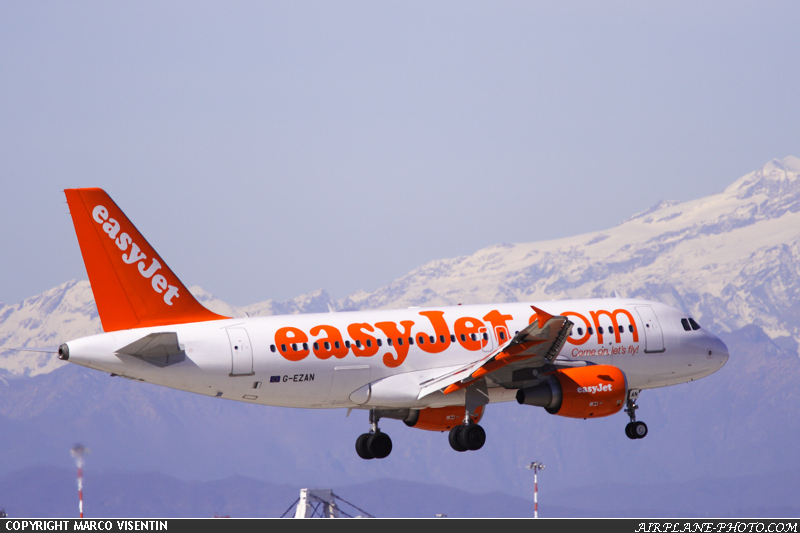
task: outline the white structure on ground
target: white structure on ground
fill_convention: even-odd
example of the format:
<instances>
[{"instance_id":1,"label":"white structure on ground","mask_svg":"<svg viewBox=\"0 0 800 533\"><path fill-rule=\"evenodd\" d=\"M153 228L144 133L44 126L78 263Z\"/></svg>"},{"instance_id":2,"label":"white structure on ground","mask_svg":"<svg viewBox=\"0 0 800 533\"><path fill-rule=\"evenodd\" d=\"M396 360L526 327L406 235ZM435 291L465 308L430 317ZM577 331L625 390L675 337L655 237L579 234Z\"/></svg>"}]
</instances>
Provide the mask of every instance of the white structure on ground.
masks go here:
<instances>
[{"instance_id":1,"label":"white structure on ground","mask_svg":"<svg viewBox=\"0 0 800 533\"><path fill-rule=\"evenodd\" d=\"M335 497L331 489L310 489L304 488L300 490L300 495L294 518L310 518L314 517L335 518L339 518L339 509L335 501Z\"/></svg>"}]
</instances>

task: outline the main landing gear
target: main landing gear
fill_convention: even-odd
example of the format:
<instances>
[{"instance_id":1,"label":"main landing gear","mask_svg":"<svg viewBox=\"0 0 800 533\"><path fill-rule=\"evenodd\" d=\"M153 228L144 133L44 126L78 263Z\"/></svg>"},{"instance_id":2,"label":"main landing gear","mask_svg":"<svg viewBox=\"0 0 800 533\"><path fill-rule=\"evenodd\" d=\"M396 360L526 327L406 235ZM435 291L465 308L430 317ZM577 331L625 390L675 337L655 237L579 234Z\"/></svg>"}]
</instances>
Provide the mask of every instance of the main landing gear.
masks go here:
<instances>
[{"instance_id":1,"label":"main landing gear","mask_svg":"<svg viewBox=\"0 0 800 533\"><path fill-rule=\"evenodd\" d=\"M472 417L478 415L478 410L489 403L489 396L487 386L485 379L481 378L480 380L467 387L465 391L465 412L462 424L452 427L449 433L449 442L452 448L457 452L474 451L481 449L486 441L486 434L482 427L473 421Z\"/></svg>"},{"instance_id":2,"label":"main landing gear","mask_svg":"<svg viewBox=\"0 0 800 533\"><path fill-rule=\"evenodd\" d=\"M486 438L485 432L481 426L475 423L469 421L469 414L465 418L465 423L455 426L449 431L449 442L452 448L458 452L463 452L468 450L473 451L479 450L484 445Z\"/></svg>"},{"instance_id":3,"label":"main landing gear","mask_svg":"<svg viewBox=\"0 0 800 533\"><path fill-rule=\"evenodd\" d=\"M362 434L357 438L355 446L357 454L363 459L382 459L388 456L392 450L392 442L390 437L386 434L380 431L378 424L380 417L375 410L370 410L369 418L371 427L369 433Z\"/></svg>"},{"instance_id":4,"label":"main landing gear","mask_svg":"<svg viewBox=\"0 0 800 533\"><path fill-rule=\"evenodd\" d=\"M629 415L630 421L626 426L625 433L630 439L639 439L643 438L647 435L648 431L647 425L644 422L636 421L635 411L639 408L635 405L638 398L639 390L632 390L629 391L624 412Z\"/></svg>"}]
</instances>

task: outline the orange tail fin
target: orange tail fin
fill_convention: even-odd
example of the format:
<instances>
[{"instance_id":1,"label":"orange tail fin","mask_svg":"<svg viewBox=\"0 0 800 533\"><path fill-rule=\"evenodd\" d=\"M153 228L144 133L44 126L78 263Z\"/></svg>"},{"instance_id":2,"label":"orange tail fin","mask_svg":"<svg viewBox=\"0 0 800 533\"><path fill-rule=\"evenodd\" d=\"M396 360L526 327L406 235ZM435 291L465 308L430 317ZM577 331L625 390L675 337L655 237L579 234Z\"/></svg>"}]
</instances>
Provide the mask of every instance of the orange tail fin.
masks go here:
<instances>
[{"instance_id":1,"label":"orange tail fin","mask_svg":"<svg viewBox=\"0 0 800 533\"><path fill-rule=\"evenodd\" d=\"M105 332L133 328L213 320L227 318L209 311L196 300L105 191L98 188L66 189L65 193L103 328Z\"/></svg>"}]
</instances>

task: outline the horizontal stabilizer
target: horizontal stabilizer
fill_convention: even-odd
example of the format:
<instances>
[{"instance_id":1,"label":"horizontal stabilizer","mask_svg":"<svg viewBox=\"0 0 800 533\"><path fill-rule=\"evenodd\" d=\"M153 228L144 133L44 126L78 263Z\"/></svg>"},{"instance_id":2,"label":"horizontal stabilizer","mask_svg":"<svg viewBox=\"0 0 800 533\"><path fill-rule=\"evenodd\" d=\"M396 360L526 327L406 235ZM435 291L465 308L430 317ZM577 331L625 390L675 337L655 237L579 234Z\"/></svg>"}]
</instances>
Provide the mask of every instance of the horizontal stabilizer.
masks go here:
<instances>
[{"instance_id":1,"label":"horizontal stabilizer","mask_svg":"<svg viewBox=\"0 0 800 533\"><path fill-rule=\"evenodd\" d=\"M185 353L178 343L177 333L173 332L163 332L159 333L152 333L116 351L116 353L130 355L141 359L156 366L163 367L178 363L185 359Z\"/></svg>"}]
</instances>

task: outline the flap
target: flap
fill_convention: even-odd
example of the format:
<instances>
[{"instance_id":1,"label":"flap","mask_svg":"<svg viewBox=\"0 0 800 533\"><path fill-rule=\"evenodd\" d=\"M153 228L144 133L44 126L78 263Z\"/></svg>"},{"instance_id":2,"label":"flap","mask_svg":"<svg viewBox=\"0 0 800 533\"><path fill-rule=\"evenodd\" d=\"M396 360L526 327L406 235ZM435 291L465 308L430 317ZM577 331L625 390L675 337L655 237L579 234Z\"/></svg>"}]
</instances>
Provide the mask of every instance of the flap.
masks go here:
<instances>
[{"instance_id":1,"label":"flap","mask_svg":"<svg viewBox=\"0 0 800 533\"><path fill-rule=\"evenodd\" d=\"M538 308L531 306L537 314L537 319L492 353L474 362L442 375L424 382L418 398L421 398L443 388L446 394L465 388L480 378L506 365L528 359L532 366L539 366L545 362L552 362L559 353L571 331L573 323L563 316L553 316Z\"/></svg>"}]
</instances>

